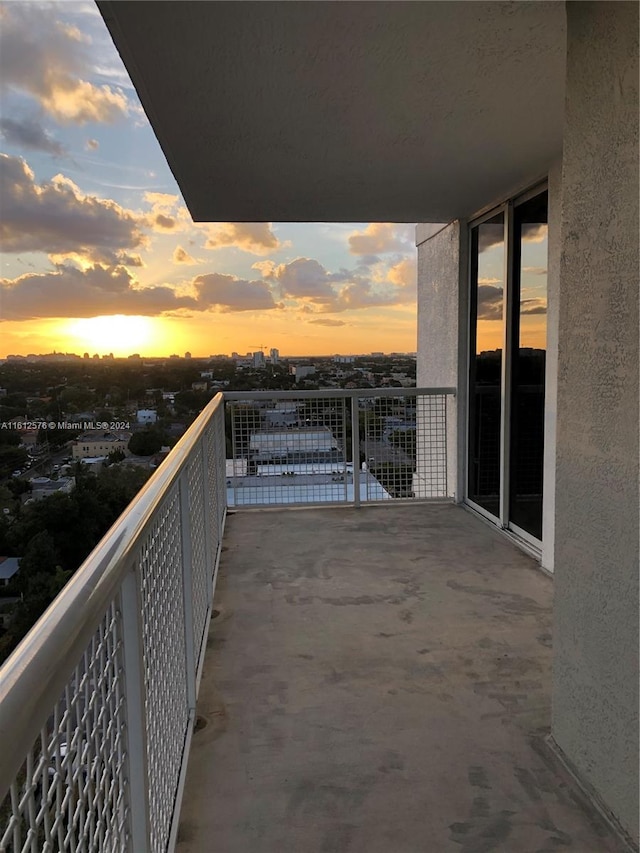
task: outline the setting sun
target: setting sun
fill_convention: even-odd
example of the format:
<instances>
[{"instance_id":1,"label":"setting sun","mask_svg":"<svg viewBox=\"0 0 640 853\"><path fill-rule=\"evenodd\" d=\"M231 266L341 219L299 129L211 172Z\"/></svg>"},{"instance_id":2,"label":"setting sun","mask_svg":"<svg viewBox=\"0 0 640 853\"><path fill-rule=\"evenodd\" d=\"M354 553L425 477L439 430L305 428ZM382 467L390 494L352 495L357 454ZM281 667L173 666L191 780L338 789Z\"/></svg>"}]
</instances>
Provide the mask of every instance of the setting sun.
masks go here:
<instances>
[{"instance_id":1,"label":"setting sun","mask_svg":"<svg viewBox=\"0 0 640 853\"><path fill-rule=\"evenodd\" d=\"M142 316L110 315L72 320L66 323L62 332L73 348L102 353L111 352L117 357L122 357L154 347L158 343L154 319Z\"/></svg>"}]
</instances>

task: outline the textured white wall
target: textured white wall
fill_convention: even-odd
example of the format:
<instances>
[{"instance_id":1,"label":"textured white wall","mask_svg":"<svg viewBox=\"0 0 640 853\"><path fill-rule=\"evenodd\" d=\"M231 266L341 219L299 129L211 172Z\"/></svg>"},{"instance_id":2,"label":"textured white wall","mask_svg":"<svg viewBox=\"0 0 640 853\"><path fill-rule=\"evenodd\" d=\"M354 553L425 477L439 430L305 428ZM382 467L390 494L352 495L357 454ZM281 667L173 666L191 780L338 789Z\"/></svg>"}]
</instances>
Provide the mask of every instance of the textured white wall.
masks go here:
<instances>
[{"instance_id":1,"label":"textured white wall","mask_svg":"<svg viewBox=\"0 0 640 853\"><path fill-rule=\"evenodd\" d=\"M459 342L460 302L460 271L466 225L458 221L445 225L417 225L416 238L419 242L418 249L418 334L417 385L422 387L447 386L459 388L460 350ZM448 401L447 408L448 492L461 501L459 477L462 465L458 466L459 456L457 416L461 395ZM414 489L419 497L420 456L418 452L416 485ZM420 447L420 435L418 435L418 451Z\"/></svg>"},{"instance_id":2,"label":"textured white wall","mask_svg":"<svg viewBox=\"0 0 640 853\"><path fill-rule=\"evenodd\" d=\"M639 399L638 246L638 3L574 2L567 4L567 93L563 158L556 491L553 734L557 743L631 834L638 838L638 587L639 545L638 412Z\"/></svg>"}]
</instances>

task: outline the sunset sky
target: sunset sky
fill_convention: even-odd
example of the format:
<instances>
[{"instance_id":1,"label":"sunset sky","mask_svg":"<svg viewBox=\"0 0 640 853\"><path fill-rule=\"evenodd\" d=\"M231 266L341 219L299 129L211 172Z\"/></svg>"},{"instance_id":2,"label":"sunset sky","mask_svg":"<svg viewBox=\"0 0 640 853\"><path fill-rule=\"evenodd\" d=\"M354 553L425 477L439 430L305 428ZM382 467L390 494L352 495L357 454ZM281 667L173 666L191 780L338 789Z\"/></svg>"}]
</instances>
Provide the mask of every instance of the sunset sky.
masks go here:
<instances>
[{"instance_id":1,"label":"sunset sky","mask_svg":"<svg viewBox=\"0 0 640 853\"><path fill-rule=\"evenodd\" d=\"M0 132L2 271L0 299L0 356L58 351L159 355L191 351L194 356L277 347L284 355L416 350L416 307L414 225L382 224L193 223L97 9L92 3L0 3Z\"/></svg>"}]
</instances>

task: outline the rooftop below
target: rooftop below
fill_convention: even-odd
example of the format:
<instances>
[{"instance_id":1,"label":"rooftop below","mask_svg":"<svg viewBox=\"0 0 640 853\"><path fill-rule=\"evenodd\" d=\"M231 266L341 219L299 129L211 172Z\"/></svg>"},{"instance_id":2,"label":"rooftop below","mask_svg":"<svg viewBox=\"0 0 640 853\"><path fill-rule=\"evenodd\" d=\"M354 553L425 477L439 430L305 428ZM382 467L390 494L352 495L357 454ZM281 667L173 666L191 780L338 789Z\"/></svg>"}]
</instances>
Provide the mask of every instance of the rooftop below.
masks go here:
<instances>
[{"instance_id":1,"label":"rooftop below","mask_svg":"<svg viewBox=\"0 0 640 853\"><path fill-rule=\"evenodd\" d=\"M214 604L220 615L212 621L198 704L199 724L193 737L177 845L179 853L229 852L351 853L538 853L560 849L591 853L615 853L626 849L587 801L544 740L550 729L552 580L537 569L536 563L473 515L453 505L417 505L230 512Z\"/></svg>"}]
</instances>

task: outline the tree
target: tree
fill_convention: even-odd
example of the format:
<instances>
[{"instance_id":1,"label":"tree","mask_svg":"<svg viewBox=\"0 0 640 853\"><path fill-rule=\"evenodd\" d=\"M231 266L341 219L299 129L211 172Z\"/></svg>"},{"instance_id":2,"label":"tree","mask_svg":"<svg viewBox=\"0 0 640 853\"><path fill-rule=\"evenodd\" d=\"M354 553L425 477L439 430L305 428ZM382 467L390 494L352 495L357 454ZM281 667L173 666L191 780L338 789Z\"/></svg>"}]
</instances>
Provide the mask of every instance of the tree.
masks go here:
<instances>
[{"instance_id":1,"label":"tree","mask_svg":"<svg viewBox=\"0 0 640 853\"><path fill-rule=\"evenodd\" d=\"M116 449L109 453L106 459L106 466L120 462L126 458L125 452L120 449Z\"/></svg>"},{"instance_id":2,"label":"tree","mask_svg":"<svg viewBox=\"0 0 640 853\"><path fill-rule=\"evenodd\" d=\"M10 445L0 445L0 477L7 477L13 470L21 468L27 460L27 451L23 448Z\"/></svg>"},{"instance_id":3,"label":"tree","mask_svg":"<svg viewBox=\"0 0 640 853\"><path fill-rule=\"evenodd\" d=\"M128 444L128 448L133 455L150 456L160 451L160 449L168 443L166 434L161 430L156 427L148 427L141 431L133 434Z\"/></svg>"}]
</instances>

